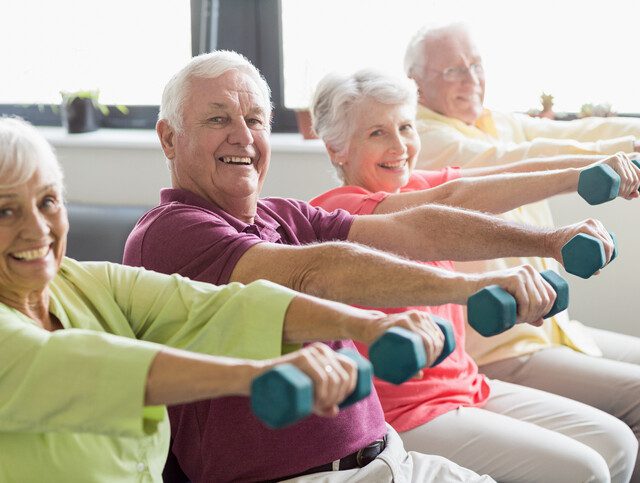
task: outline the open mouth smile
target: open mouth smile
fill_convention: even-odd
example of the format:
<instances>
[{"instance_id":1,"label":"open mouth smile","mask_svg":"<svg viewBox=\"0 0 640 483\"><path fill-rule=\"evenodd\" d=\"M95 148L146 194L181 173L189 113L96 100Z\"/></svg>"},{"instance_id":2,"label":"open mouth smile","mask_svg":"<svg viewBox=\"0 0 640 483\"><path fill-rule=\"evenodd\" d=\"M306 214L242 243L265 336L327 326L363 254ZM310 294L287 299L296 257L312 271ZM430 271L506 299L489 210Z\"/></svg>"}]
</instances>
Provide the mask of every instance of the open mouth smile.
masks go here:
<instances>
[{"instance_id":1,"label":"open mouth smile","mask_svg":"<svg viewBox=\"0 0 640 483\"><path fill-rule=\"evenodd\" d=\"M46 257L50 250L52 246L48 245L37 249L26 250L10 254L14 259L24 261L31 261L39 259Z\"/></svg>"},{"instance_id":2,"label":"open mouth smile","mask_svg":"<svg viewBox=\"0 0 640 483\"><path fill-rule=\"evenodd\" d=\"M378 166L385 169L394 170L400 169L404 168L407 164L408 161L406 159L404 160L392 162L387 162L378 164Z\"/></svg>"},{"instance_id":3,"label":"open mouth smile","mask_svg":"<svg viewBox=\"0 0 640 483\"><path fill-rule=\"evenodd\" d=\"M253 160L249 157L233 156L223 156L216 158L221 162L232 165L249 165L253 164Z\"/></svg>"}]
</instances>

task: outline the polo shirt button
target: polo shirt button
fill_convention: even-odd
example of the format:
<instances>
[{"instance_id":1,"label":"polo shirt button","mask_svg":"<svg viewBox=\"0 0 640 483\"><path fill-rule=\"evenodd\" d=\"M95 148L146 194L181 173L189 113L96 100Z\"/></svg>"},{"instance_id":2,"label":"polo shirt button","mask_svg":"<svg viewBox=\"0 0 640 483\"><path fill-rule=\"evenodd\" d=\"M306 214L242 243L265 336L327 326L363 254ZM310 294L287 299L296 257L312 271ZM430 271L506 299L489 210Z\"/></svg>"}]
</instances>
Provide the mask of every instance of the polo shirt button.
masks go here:
<instances>
[{"instance_id":1,"label":"polo shirt button","mask_svg":"<svg viewBox=\"0 0 640 483\"><path fill-rule=\"evenodd\" d=\"M146 465L144 463L140 462L136 465L136 470L139 472L144 472L146 468Z\"/></svg>"}]
</instances>

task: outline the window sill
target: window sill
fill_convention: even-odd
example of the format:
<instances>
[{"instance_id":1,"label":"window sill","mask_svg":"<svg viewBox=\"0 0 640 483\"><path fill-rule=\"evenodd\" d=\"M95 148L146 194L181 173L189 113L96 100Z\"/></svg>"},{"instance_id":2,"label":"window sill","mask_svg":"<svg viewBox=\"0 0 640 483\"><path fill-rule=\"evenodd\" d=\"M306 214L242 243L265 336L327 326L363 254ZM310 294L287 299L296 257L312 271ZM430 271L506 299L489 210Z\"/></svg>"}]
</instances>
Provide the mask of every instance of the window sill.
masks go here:
<instances>
[{"instance_id":1,"label":"window sill","mask_svg":"<svg viewBox=\"0 0 640 483\"><path fill-rule=\"evenodd\" d=\"M63 127L53 127L39 126L38 129L53 146L60 148L131 149L148 149L155 150L161 148L155 130L133 129L114 129L102 128L94 132L78 134L69 134ZM324 144L319 140L304 140L300 134L294 133L274 133L270 135L272 152L283 153L314 153L321 154L325 153Z\"/></svg>"}]
</instances>

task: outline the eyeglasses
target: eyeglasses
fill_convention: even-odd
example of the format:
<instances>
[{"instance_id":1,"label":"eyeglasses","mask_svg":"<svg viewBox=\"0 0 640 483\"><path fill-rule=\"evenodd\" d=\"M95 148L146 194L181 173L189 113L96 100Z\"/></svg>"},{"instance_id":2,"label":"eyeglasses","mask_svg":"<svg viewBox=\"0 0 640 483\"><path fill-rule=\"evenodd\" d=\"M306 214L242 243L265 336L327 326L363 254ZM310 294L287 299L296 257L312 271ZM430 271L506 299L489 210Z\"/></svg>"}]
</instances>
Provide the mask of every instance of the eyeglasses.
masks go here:
<instances>
[{"instance_id":1,"label":"eyeglasses","mask_svg":"<svg viewBox=\"0 0 640 483\"><path fill-rule=\"evenodd\" d=\"M484 76L484 71L482 63L473 63L468 67L464 66L458 67L450 67L441 71L439 71L445 81L450 82L457 82L466 79L467 73L475 75L478 79Z\"/></svg>"}]
</instances>

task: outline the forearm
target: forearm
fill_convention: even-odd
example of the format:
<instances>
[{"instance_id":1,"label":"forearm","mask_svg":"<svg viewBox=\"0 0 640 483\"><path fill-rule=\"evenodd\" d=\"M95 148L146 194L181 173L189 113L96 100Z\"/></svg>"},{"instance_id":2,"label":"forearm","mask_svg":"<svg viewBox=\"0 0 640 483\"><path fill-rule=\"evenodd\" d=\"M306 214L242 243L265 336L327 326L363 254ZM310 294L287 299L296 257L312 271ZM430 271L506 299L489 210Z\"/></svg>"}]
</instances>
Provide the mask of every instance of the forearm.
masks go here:
<instances>
[{"instance_id":1,"label":"forearm","mask_svg":"<svg viewBox=\"0 0 640 483\"><path fill-rule=\"evenodd\" d=\"M249 395L250 382L264 369L264 364L258 361L252 361L203 355L167 347L158 353L153 361L149 370L145 394L145 405L172 405L225 396L238 395Z\"/></svg>"},{"instance_id":2,"label":"forearm","mask_svg":"<svg viewBox=\"0 0 640 483\"><path fill-rule=\"evenodd\" d=\"M477 289L477 281L474 276L456 273L410 261L382 252L354 244L331 242L312 247L319 252L309 257L304 276L296 277L297 283L291 287L297 290L323 298L349 304L377 307L399 307L429 305L438 305L446 303L466 303L466 299Z\"/></svg>"},{"instance_id":3,"label":"forearm","mask_svg":"<svg viewBox=\"0 0 640 483\"><path fill-rule=\"evenodd\" d=\"M503 213L527 204L543 200L555 195L577 191L580 171L574 168L567 168L558 170L533 173L526 172L457 179L441 186L446 195L441 197L439 203L445 205L492 213Z\"/></svg>"},{"instance_id":4,"label":"forearm","mask_svg":"<svg viewBox=\"0 0 640 483\"><path fill-rule=\"evenodd\" d=\"M477 260L517 256L535 256L546 257L554 254L550 239L551 231L540 228L512 223L493 216L471 211L437 205L430 205L415 208L391 215L359 217L352 227L349 237L350 240L416 260L428 261L433 260Z\"/></svg>"},{"instance_id":5,"label":"forearm","mask_svg":"<svg viewBox=\"0 0 640 483\"><path fill-rule=\"evenodd\" d=\"M461 171L461 177L465 178L510 173L524 173L566 169L571 168L581 168L603 159L608 156L603 154L589 155L560 155L548 157L541 157L529 158L525 160L501 165L472 168L463 168Z\"/></svg>"}]
</instances>

